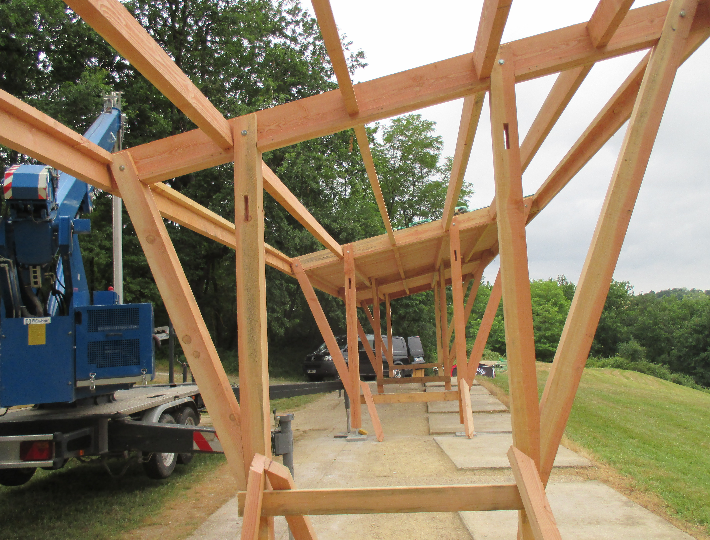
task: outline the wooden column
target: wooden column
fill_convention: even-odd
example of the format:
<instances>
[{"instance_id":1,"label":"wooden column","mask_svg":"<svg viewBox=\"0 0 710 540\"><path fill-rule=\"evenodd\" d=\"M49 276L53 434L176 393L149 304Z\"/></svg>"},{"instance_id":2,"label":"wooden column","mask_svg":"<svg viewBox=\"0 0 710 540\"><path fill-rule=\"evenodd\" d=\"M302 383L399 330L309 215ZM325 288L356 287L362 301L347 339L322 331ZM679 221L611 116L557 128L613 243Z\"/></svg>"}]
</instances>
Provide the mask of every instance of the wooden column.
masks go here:
<instances>
[{"instance_id":1,"label":"wooden column","mask_svg":"<svg viewBox=\"0 0 710 540\"><path fill-rule=\"evenodd\" d=\"M475 377L479 365L500 303L501 295L501 275L499 270L494 284L491 290L488 302L472 348L468 363L468 374L467 381L470 386Z\"/></svg>"},{"instance_id":2,"label":"wooden column","mask_svg":"<svg viewBox=\"0 0 710 540\"><path fill-rule=\"evenodd\" d=\"M492 138L493 142L498 234L509 380L511 403L511 416L514 446L530 457L539 468L540 458L540 428L531 301L525 228L525 211L523 199L513 59L502 49L492 71L490 97ZM526 512L520 511L520 530L524 540L533 538Z\"/></svg>"},{"instance_id":3,"label":"wooden column","mask_svg":"<svg viewBox=\"0 0 710 540\"><path fill-rule=\"evenodd\" d=\"M465 329L466 325L464 309L464 293L462 283L463 278L461 268L461 254L459 228L457 222L453 221L449 232L450 240L449 244L450 248L451 272L454 319L453 323L455 335L455 339L454 346L456 351L457 365L457 379L467 378L466 345L466 340Z\"/></svg>"},{"instance_id":4,"label":"wooden column","mask_svg":"<svg viewBox=\"0 0 710 540\"><path fill-rule=\"evenodd\" d=\"M439 268L439 298L440 318L442 342L442 352L443 356L442 361L444 365L445 376L450 376L451 372L451 359L449 355L448 330L448 302L447 297L445 273L443 263ZM451 390L451 385L450 380L445 381L445 390Z\"/></svg>"},{"instance_id":5,"label":"wooden column","mask_svg":"<svg viewBox=\"0 0 710 540\"><path fill-rule=\"evenodd\" d=\"M392 328L391 309L390 296L386 292L385 297L386 325L387 333L388 355L389 369L390 377L392 373L393 345L392 337L393 338L392 332Z\"/></svg>"},{"instance_id":6,"label":"wooden column","mask_svg":"<svg viewBox=\"0 0 710 540\"><path fill-rule=\"evenodd\" d=\"M376 279L373 277L371 280L371 287L373 299L373 306L372 304L374 324L373 331L375 336L380 335L381 337L381 326L380 303ZM378 393L384 393L384 388L381 383L383 374L383 351L379 340L375 339L375 361L378 365L373 365L373 368L378 377L377 381Z\"/></svg>"},{"instance_id":7,"label":"wooden column","mask_svg":"<svg viewBox=\"0 0 710 540\"><path fill-rule=\"evenodd\" d=\"M437 362L443 365L443 340L442 336L440 311L439 290L436 280L433 287L434 293L434 300L435 322L436 331L437 353Z\"/></svg>"},{"instance_id":8,"label":"wooden column","mask_svg":"<svg viewBox=\"0 0 710 540\"><path fill-rule=\"evenodd\" d=\"M350 374L351 398L351 423L354 430L362 427L360 400L360 380L359 353L357 329L357 313L356 282L354 256L352 243L343 247L344 255L345 298L347 333L348 351L348 366ZM345 380L343 384L349 384Z\"/></svg>"},{"instance_id":9,"label":"wooden column","mask_svg":"<svg viewBox=\"0 0 710 540\"><path fill-rule=\"evenodd\" d=\"M110 169L142 247L154 278L186 357L212 419L232 472L236 478L239 490L246 489L247 477L243 454L242 435L242 414L203 319L149 187L140 182L132 159L129 153L125 151L113 155L113 163Z\"/></svg>"},{"instance_id":10,"label":"wooden column","mask_svg":"<svg viewBox=\"0 0 710 540\"><path fill-rule=\"evenodd\" d=\"M548 480L561 438L565 428L607 294L635 203L675 75L680 63L697 5L697 0L674 0L670 6L660 39L650 57L611 181L580 278L541 401L542 439L542 461L540 474L544 483Z\"/></svg>"},{"instance_id":11,"label":"wooden column","mask_svg":"<svg viewBox=\"0 0 710 540\"><path fill-rule=\"evenodd\" d=\"M271 457L271 435L270 420L265 267L264 258L264 228L263 185L261 152L257 149L257 129L256 114L241 117L234 125L234 162L236 285L240 398L243 416L243 442L245 461L250 463L256 454ZM259 537L267 539L273 527L273 520L261 517Z\"/></svg>"}]
</instances>

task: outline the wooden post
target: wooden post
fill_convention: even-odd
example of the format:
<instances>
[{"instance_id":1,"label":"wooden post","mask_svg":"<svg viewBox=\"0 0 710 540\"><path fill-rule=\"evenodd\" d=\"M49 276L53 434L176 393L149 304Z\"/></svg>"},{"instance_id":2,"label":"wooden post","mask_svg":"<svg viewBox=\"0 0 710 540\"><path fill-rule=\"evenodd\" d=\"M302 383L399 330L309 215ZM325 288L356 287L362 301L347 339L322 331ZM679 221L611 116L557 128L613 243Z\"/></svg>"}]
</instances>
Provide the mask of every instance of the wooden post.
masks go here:
<instances>
[{"instance_id":1,"label":"wooden post","mask_svg":"<svg viewBox=\"0 0 710 540\"><path fill-rule=\"evenodd\" d=\"M250 461L257 453L270 458L271 445L266 300L266 288L264 254L264 230L263 185L261 153L257 150L257 129L256 114L241 117L234 125L234 171L236 262L236 283L240 401L243 413L243 443L245 460ZM260 538L268 538L274 522L262 517L260 528Z\"/></svg>"},{"instance_id":2,"label":"wooden post","mask_svg":"<svg viewBox=\"0 0 710 540\"><path fill-rule=\"evenodd\" d=\"M474 427L470 394L470 388L465 378L459 378L458 381L459 399L462 421L461 423L464 425L464 431L468 439L474 437Z\"/></svg>"},{"instance_id":3,"label":"wooden post","mask_svg":"<svg viewBox=\"0 0 710 540\"><path fill-rule=\"evenodd\" d=\"M635 203L677 69L680 64L697 5L697 0L672 0L661 36L650 57L605 200L600 215L541 401L542 439L542 462L540 472L543 483L547 483L570 412L607 294Z\"/></svg>"},{"instance_id":4,"label":"wooden post","mask_svg":"<svg viewBox=\"0 0 710 540\"><path fill-rule=\"evenodd\" d=\"M248 472L248 480L241 534L241 540L258 540L260 531L260 522L264 519L261 515L261 512L265 482L264 469L266 458L260 454L256 454L253 459Z\"/></svg>"},{"instance_id":5,"label":"wooden post","mask_svg":"<svg viewBox=\"0 0 710 540\"><path fill-rule=\"evenodd\" d=\"M357 306L356 283L354 256L352 244L347 244L344 248L345 301L346 313L347 334L348 350L348 368L350 373L351 401L351 422L354 429L362 428L361 409L359 404L360 384L359 351L357 329Z\"/></svg>"},{"instance_id":6,"label":"wooden post","mask_svg":"<svg viewBox=\"0 0 710 540\"><path fill-rule=\"evenodd\" d=\"M451 359L448 353L449 352L448 333L448 304L446 286L445 273L443 263L439 268L439 301L442 349L443 358L441 360L444 365L444 375L451 377ZM450 380L445 383L445 390L451 390L451 385Z\"/></svg>"},{"instance_id":7,"label":"wooden post","mask_svg":"<svg viewBox=\"0 0 710 540\"><path fill-rule=\"evenodd\" d=\"M393 344L391 309L390 296L386 292L385 297L386 323L387 331L388 358L389 366L389 373L391 377L393 368L392 366L393 352Z\"/></svg>"},{"instance_id":8,"label":"wooden post","mask_svg":"<svg viewBox=\"0 0 710 540\"><path fill-rule=\"evenodd\" d=\"M378 295L377 280L373 277L371 280L371 287L373 299L373 303L372 305L374 322L373 329L373 334L376 336L381 336L380 300ZM375 361L377 365L372 364L377 376L377 383L378 393L384 393L384 388L381 383L383 375L383 351L379 340L375 339Z\"/></svg>"},{"instance_id":9,"label":"wooden post","mask_svg":"<svg viewBox=\"0 0 710 540\"><path fill-rule=\"evenodd\" d=\"M450 240L450 249L451 271L454 318L453 325L455 329L455 340L454 345L458 361L457 378L459 381L463 378L467 378L466 345L466 338L465 331L466 325L464 309L464 293L462 285L461 256L459 229L457 222L453 221L449 232Z\"/></svg>"},{"instance_id":10,"label":"wooden post","mask_svg":"<svg viewBox=\"0 0 710 540\"><path fill-rule=\"evenodd\" d=\"M360 380L360 385L364 399L368 409L373 425L375 431L376 437L379 442L382 442L384 438L383 430L381 425L372 394L369 387L366 382ZM358 401L358 406L361 404Z\"/></svg>"},{"instance_id":11,"label":"wooden post","mask_svg":"<svg viewBox=\"0 0 710 540\"><path fill-rule=\"evenodd\" d=\"M468 362L468 374L467 381L470 386L475 377L479 365L500 303L501 295L501 276L500 269L490 293L486 309L477 333L476 337Z\"/></svg>"},{"instance_id":12,"label":"wooden post","mask_svg":"<svg viewBox=\"0 0 710 540\"><path fill-rule=\"evenodd\" d=\"M240 490L247 489L242 440L242 414L203 319L149 187L140 182L132 159L129 153L125 151L113 155L113 163L110 169L130 217L161 295L195 379L201 390L229 464Z\"/></svg>"},{"instance_id":13,"label":"wooden post","mask_svg":"<svg viewBox=\"0 0 710 540\"><path fill-rule=\"evenodd\" d=\"M524 207L515 92L514 58L506 54L506 49L502 47L492 70L490 97L492 139L493 143L498 234L507 355L511 404L511 417L514 445L531 457L538 467L540 460L540 425L531 301L525 228L526 211ZM520 511L520 530L523 540L532 539L532 531L525 511Z\"/></svg>"},{"instance_id":14,"label":"wooden post","mask_svg":"<svg viewBox=\"0 0 710 540\"><path fill-rule=\"evenodd\" d=\"M442 364L444 370L445 370L445 366L443 358L443 343L441 326L439 292L439 288L435 282L433 286L434 294L435 327L436 327L437 356L437 362Z\"/></svg>"}]
</instances>

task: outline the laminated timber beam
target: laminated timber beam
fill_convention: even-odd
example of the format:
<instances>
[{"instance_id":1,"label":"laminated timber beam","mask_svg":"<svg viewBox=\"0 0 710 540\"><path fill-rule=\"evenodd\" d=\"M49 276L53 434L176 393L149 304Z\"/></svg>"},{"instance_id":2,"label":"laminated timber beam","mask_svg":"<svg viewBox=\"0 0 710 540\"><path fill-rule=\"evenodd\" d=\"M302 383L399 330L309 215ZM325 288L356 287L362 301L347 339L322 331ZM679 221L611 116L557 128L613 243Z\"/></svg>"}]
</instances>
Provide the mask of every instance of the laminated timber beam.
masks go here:
<instances>
[{"instance_id":1,"label":"laminated timber beam","mask_svg":"<svg viewBox=\"0 0 710 540\"><path fill-rule=\"evenodd\" d=\"M473 52L453 58L355 85L360 113L353 119L343 107L340 91L336 90L257 112L259 120L258 148L264 152L353 127L488 90L490 85L489 79L479 79L473 66ZM587 34L587 22L507 43L508 47L515 59L515 78L517 83L651 47L657 42L668 7L665 2L630 10L607 46L600 49L595 48ZM222 149L199 130L188 132L135 147L130 150L143 182L157 182L231 161L231 153Z\"/></svg>"},{"instance_id":2,"label":"laminated timber beam","mask_svg":"<svg viewBox=\"0 0 710 540\"><path fill-rule=\"evenodd\" d=\"M623 20L630 8L634 0L600 0L587 26L588 33L595 47L600 48L607 45Z\"/></svg>"},{"instance_id":3,"label":"laminated timber beam","mask_svg":"<svg viewBox=\"0 0 710 540\"><path fill-rule=\"evenodd\" d=\"M479 78L483 79L490 77L493 64L496 58L512 2L512 0L484 0L473 54L473 62Z\"/></svg>"},{"instance_id":4,"label":"laminated timber beam","mask_svg":"<svg viewBox=\"0 0 710 540\"><path fill-rule=\"evenodd\" d=\"M606 297L631 216L677 69L681 63L697 6L697 0L674 0L670 5L660 41L651 53L612 178L593 237L540 404L541 420L542 456L540 473L543 483L547 482L557 450L554 445L559 443L566 425Z\"/></svg>"},{"instance_id":5,"label":"laminated timber beam","mask_svg":"<svg viewBox=\"0 0 710 540\"><path fill-rule=\"evenodd\" d=\"M242 412L226 375L167 231L149 188L140 183L130 156L126 151L113 155L111 172L126 207L167 310L195 379L201 390L229 464L230 470L237 480L239 489L246 489L246 478L242 442Z\"/></svg>"},{"instance_id":6,"label":"laminated timber beam","mask_svg":"<svg viewBox=\"0 0 710 540\"><path fill-rule=\"evenodd\" d=\"M233 145L232 129L229 123L170 57L118 0L65 0L65 3L99 34L127 60L166 97L192 121L222 150L229 150Z\"/></svg>"}]
</instances>

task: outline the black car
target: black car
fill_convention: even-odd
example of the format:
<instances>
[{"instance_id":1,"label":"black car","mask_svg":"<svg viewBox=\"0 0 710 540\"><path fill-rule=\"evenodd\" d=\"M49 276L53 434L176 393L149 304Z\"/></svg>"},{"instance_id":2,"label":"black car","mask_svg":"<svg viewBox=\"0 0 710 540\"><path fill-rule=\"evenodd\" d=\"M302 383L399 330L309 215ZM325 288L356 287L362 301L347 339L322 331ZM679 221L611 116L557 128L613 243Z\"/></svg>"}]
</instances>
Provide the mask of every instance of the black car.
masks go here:
<instances>
[{"instance_id":1,"label":"black car","mask_svg":"<svg viewBox=\"0 0 710 540\"><path fill-rule=\"evenodd\" d=\"M319 381L325 378L333 378L338 376L336 368L326 344L324 342L317 350L307 356L303 364L304 373L310 381ZM404 365L410 363L406 342L403 337L393 336L393 361L395 365ZM372 378L376 377L376 373L360 340L358 338L360 372L362 377ZM346 364L348 360L347 336L337 336L336 341L344 356ZM384 376L389 376L389 364L387 360L383 359ZM374 335L368 334L367 339L374 352ZM381 336L387 348L387 336Z\"/></svg>"}]
</instances>

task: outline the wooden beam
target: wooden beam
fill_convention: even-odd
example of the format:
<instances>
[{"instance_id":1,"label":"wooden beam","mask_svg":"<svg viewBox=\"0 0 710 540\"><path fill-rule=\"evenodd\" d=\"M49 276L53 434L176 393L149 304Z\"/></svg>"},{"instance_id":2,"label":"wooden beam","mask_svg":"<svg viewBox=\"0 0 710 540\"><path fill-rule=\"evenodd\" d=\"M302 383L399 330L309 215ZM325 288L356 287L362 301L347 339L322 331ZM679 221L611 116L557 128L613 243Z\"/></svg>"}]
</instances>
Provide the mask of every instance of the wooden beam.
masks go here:
<instances>
[{"instance_id":1,"label":"wooden beam","mask_svg":"<svg viewBox=\"0 0 710 540\"><path fill-rule=\"evenodd\" d=\"M468 324L477 293L481 283L482 275L490 261L482 261L475 269L471 279L472 283L471 289L469 292L464 309L464 320L467 326ZM453 328L449 329L447 344L450 342L453 332ZM449 354L453 354L453 349L454 345L451 346ZM465 291L466 286L464 286Z\"/></svg>"},{"instance_id":2,"label":"wooden beam","mask_svg":"<svg viewBox=\"0 0 710 540\"><path fill-rule=\"evenodd\" d=\"M360 304L365 313L372 328L375 342L385 354L390 367L390 377L393 363L393 353L389 346L384 344L381 333L375 332L376 324L374 318L367 305L363 300Z\"/></svg>"},{"instance_id":3,"label":"wooden beam","mask_svg":"<svg viewBox=\"0 0 710 540\"><path fill-rule=\"evenodd\" d=\"M457 401L459 398L459 393L456 389L451 391L421 392L383 394L373 395L373 400L375 404L397 404L422 403L444 401ZM365 398L361 395L361 403L365 404Z\"/></svg>"},{"instance_id":4,"label":"wooden beam","mask_svg":"<svg viewBox=\"0 0 710 540\"><path fill-rule=\"evenodd\" d=\"M677 69L681 62L697 5L697 0L674 0L670 6L661 39L651 55L612 178L585 262L541 402L542 442L542 459L540 474L546 484L569 415L595 331L601 314L628 225Z\"/></svg>"},{"instance_id":5,"label":"wooden beam","mask_svg":"<svg viewBox=\"0 0 710 540\"><path fill-rule=\"evenodd\" d=\"M268 193L298 221L324 246L340 258L344 257L342 247L327 232L322 226L273 172L266 164L262 162L261 166L264 179L264 187Z\"/></svg>"},{"instance_id":6,"label":"wooden beam","mask_svg":"<svg viewBox=\"0 0 710 540\"><path fill-rule=\"evenodd\" d=\"M295 260L293 264L293 270L312 313L333 361L341 381L351 401L355 403L360 392L353 393L352 385L347 383L350 379L349 369L347 365L331 328L328 322L318 299L308 277L299 261Z\"/></svg>"},{"instance_id":7,"label":"wooden beam","mask_svg":"<svg viewBox=\"0 0 710 540\"><path fill-rule=\"evenodd\" d=\"M561 540L561 536L559 531L542 482L535 464L533 460L512 445L507 454L526 511L534 536L535 540Z\"/></svg>"},{"instance_id":8,"label":"wooden beam","mask_svg":"<svg viewBox=\"0 0 710 540\"><path fill-rule=\"evenodd\" d=\"M363 125L357 125L353 128L355 133L365 167L373 192L379 210L389 239L392 245L396 244L394 233L384 199L372 155L366 130Z\"/></svg>"},{"instance_id":9,"label":"wooden beam","mask_svg":"<svg viewBox=\"0 0 710 540\"><path fill-rule=\"evenodd\" d=\"M445 368L443 352L443 346L444 340L442 335L441 320L441 306L439 297L440 291L440 287L437 287L435 281L432 285L434 292L435 324L436 331L437 351L437 362L441 363ZM438 279L438 274L435 274L435 280Z\"/></svg>"},{"instance_id":10,"label":"wooden beam","mask_svg":"<svg viewBox=\"0 0 710 540\"><path fill-rule=\"evenodd\" d=\"M450 382L451 378L448 374L443 376L433 376L411 377L396 379L391 378L384 380L384 384L411 384L415 383L438 382Z\"/></svg>"},{"instance_id":11,"label":"wooden beam","mask_svg":"<svg viewBox=\"0 0 710 540\"><path fill-rule=\"evenodd\" d=\"M354 255L352 244L347 244L344 248L344 258L343 262L345 290L344 294L345 302L347 333L348 355L348 369L350 373L349 380L343 378L343 383L351 386L351 400L355 403L359 403L360 387L360 377L359 354L357 327L358 322L357 313L357 300ZM361 412L360 407L351 407L352 428L357 429L362 427ZM353 396L357 396L353 401Z\"/></svg>"},{"instance_id":12,"label":"wooden beam","mask_svg":"<svg viewBox=\"0 0 710 540\"><path fill-rule=\"evenodd\" d=\"M535 350L525 229L526 212L523 201L514 73L505 50L501 50L500 59L494 66L491 78L491 93L490 100L497 210L497 217L506 343L506 351L510 384L511 412L514 444L533 458L537 464L540 459L540 427L535 359Z\"/></svg>"},{"instance_id":13,"label":"wooden beam","mask_svg":"<svg viewBox=\"0 0 710 540\"><path fill-rule=\"evenodd\" d=\"M295 490L296 486L288 468L270 459L266 464L265 472L274 490ZM300 515L287 515L286 520L295 540L316 540L316 535L309 517Z\"/></svg>"},{"instance_id":14,"label":"wooden beam","mask_svg":"<svg viewBox=\"0 0 710 540\"><path fill-rule=\"evenodd\" d=\"M473 420L469 385L464 378L459 377L458 382L458 391L460 395L459 401L461 405L461 416L463 417L464 431L467 438L471 439L474 435L474 424Z\"/></svg>"},{"instance_id":15,"label":"wooden beam","mask_svg":"<svg viewBox=\"0 0 710 540\"><path fill-rule=\"evenodd\" d=\"M387 349L386 356L390 362L390 366L392 365L391 359L393 358L393 341L392 322L391 303L389 294L385 294L385 307L386 325L387 345ZM390 367L390 376L392 372L392 368Z\"/></svg>"},{"instance_id":16,"label":"wooden beam","mask_svg":"<svg viewBox=\"0 0 710 540\"><path fill-rule=\"evenodd\" d=\"M456 205L460 194L481 112L485 98L485 91L470 96L466 96L464 100L458 135L449 182L443 213L441 220L444 231L448 231L451 225Z\"/></svg>"},{"instance_id":17,"label":"wooden beam","mask_svg":"<svg viewBox=\"0 0 710 540\"><path fill-rule=\"evenodd\" d=\"M419 109L485 91L489 88L489 79L478 79L473 66L473 53L464 55L355 85L360 112L357 118L352 118L343 107L341 93L337 90L259 111L259 149L263 152ZM508 43L515 57L517 83L650 47L658 40L667 8L666 2L630 10L608 46L599 50L592 45L584 23ZM197 130L135 147L130 150L138 168L139 175L145 182L157 182L231 161L231 152L226 152Z\"/></svg>"},{"instance_id":18,"label":"wooden beam","mask_svg":"<svg viewBox=\"0 0 710 540\"><path fill-rule=\"evenodd\" d=\"M370 345L365 332L359 320L358 321L357 326L358 336L369 359L375 371L378 381L383 378L382 367L382 363L379 364L379 371L377 365L374 353Z\"/></svg>"},{"instance_id":19,"label":"wooden beam","mask_svg":"<svg viewBox=\"0 0 710 540\"><path fill-rule=\"evenodd\" d=\"M454 347L456 352L456 356L459 360L457 371L457 377L459 381L463 378L465 378L467 373L466 368L466 323L464 311L464 293L462 285L463 277L461 271L462 258L458 225L455 220L450 227L450 243L451 280L453 311L453 325L455 329L455 338ZM449 345L448 339L444 344L448 349Z\"/></svg>"},{"instance_id":20,"label":"wooden beam","mask_svg":"<svg viewBox=\"0 0 710 540\"><path fill-rule=\"evenodd\" d=\"M206 134L217 146L224 150L230 149L233 144L232 129L227 121L168 55L118 0L64 0L75 12L125 58L165 96Z\"/></svg>"},{"instance_id":21,"label":"wooden beam","mask_svg":"<svg viewBox=\"0 0 710 540\"><path fill-rule=\"evenodd\" d=\"M241 540L258 540L260 531L260 524L262 520L261 513L263 496L265 485L265 480L264 469L266 457L257 453L254 457L248 470L248 480L245 500L241 533Z\"/></svg>"},{"instance_id":22,"label":"wooden beam","mask_svg":"<svg viewBox=\"0 0 710 540\"><path fill-rule=\"evenodd\" d=\"M331 61L345 106L349 115L354 116L358 114L358 104L339 35L329 0L311 0L325 46Z\"/></svg>"},{"instance_id":23,"label":"wooden beam","mask_svg":"<svg viewBox=\"0 0 710 540\"><path fill-rule=\"evenodd\" d=\"M439 268L439 295L440 309L442 344L442 350L443 358L438 359L444 364L444 370L446 375L450 375L451 371L451 359L448 353L448 342L443 341L444 336L448 336L448 302L446 286L446 279L443 264ZM445 382L445 390L451 390L450 379Z\"/></svg>"},{"instance_id":24,"label":"wooden beam","mask_svg":"<svg viewBox=\"0 0 710 540\"><path fill-rule=\"evenodd\" d=\"M575 94L593 66L589 64L573 68L559 74L551 90L526 135L520 148L522 171L525 171L542 144Z\"/></svg>"},{"instance_id":25,"label":"wooden beam","mask_svg":"<svg viewBox=\"0 0 710 540\"><path fill-rule=\"evenodd\" d=\"M384 439L383 431L376 408L375 403L373 400L373 396L368 385L364 381L360 381L360 385L362 392L362 397L364 398L375 432L377 440L381 443Z\"/></svg>"},{"instance_id":26,"label":"wooden beam","mask_svg":"<svg viewBox=\"0 0 710 540\"><path fill-rule=\"evenodd\" d=\"M257 453L270 458L271 445L266 298L266 287L264 259L264 237L263 184L261 155L256 146L257 119L255 114L243 118L239 125L235 125L234 167L235 227L236 250L236 286L240 399L242 411L242 438L245 460L250 462ZM262 522L262 529L268 529L268 523Z\"/></svg>"},{"instance_id":27,"label":"wooden beam","mask_svg":"<svg viewBox=\"0 0 710 540\"><path fill-rule=\"evenodd\" d=\"M499 306L502 294L501 279L500 269L490 293L489 299L468 361L468 373L467 381L470 386L476 374L479 365Z\"/></svg>"},{"instance_id":28,"label":"wooden beam","mask_svg":"<svg viewBox=\"0 0 710 540\"><path fill-rule=\"evenodd\" d=\"M512 2L512 0L484 0L474 49L473 58L474 65L479 78L483 79L489 77L501 43L502 36Z\"/></svg>"},{"instance_id":29,"label":"wooden beam","mask_svg":"<svg viewBox=\"0 0 710 540\"><path fill-rule=\"evenodd\" d=\"M236 478L239 489L246 489L246 478L242 444L242 417L240 408L203 319L198 306L149 188L140 182L129 153L124 151L114 155L111 170L113 180L118 187L160 293L196 382L199 386L218 434L232 473Z\"/></svg>"},{"instance_id":30,"label":"wooden beam","mask_svg":"<svg viewBox=\"0 0 710 540\"><path fill-rule=\"evenodd\" d=\"M587 26L588 33L594 46L598 48L606 46L611 39L631 7L634 0L600 0Z\"/></svg>"},{"instance_id":31,"label":"wooden beam","mask_svg":"<svg viewBox=\"0 0 710 540\"><path fill-rule=\"evenodd\" d=\"M321 489L306 489L275 491L266 491L263 496L262 514L271 516L288 515L327 515L350 514L439 512L511 510L523 509L523 505L517 486L513 484L496 484L492 485L462 485ZM238 501L241 508L245 499L245 492L239 492Z\"/></svg>"}]
</instances>

